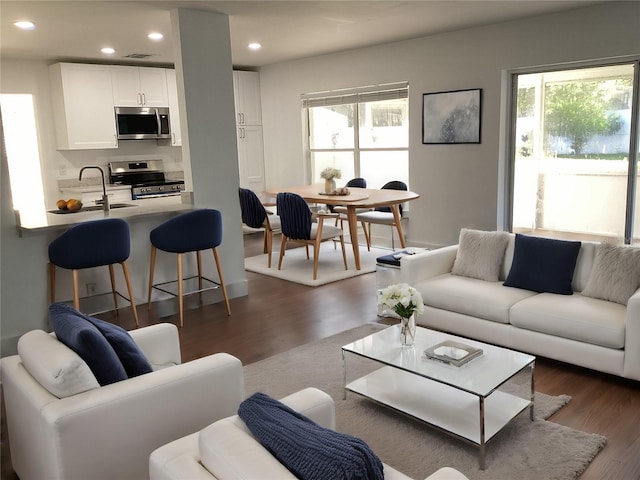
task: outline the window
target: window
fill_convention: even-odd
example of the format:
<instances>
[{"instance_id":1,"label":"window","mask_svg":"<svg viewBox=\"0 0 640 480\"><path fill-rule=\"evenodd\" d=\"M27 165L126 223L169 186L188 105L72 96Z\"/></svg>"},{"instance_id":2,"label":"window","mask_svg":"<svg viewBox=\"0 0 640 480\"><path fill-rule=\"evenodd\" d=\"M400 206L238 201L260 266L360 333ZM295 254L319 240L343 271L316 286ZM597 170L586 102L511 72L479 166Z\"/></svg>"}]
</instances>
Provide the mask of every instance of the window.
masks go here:
<instances>
[{"instance_id":1,"label":"window","mask_svg":"<svg viewBox=\"0 0 640 480\"><path fill-rule=\"evenodd\" d=\"M13 205L13 209L20 211L23 216L33 211L43 214L45 206L35 113L33 96L29 94L0 94L0 113L10 179Z\"/></svg>"},{"instance_id":2,"label":"window","mask_svg":"<svg viewBox=\"0 0 640 480\"><path fill-rule=\"evenodd\" d=\"M342 170L342 184L355 177L364 177L369 188L379 188L391 180L400 180L408 184L408 85L403 83L316 94L302 95L302 105L307 118L308 134L308 150L310 162L311 182L320 181L320 172L327 167L333 167Z\"/></svg>"},{"instance_id":3,"label":"window","mask_svg":"<svg viewBox=\"0 0 640 480\"><path fill-rule=\"evenodd\" d=\"M513 75L513 90L511 160L512 170L511 221L512 231L578 239L632 243L640 242L640 197L638 191L638 62L567 70L557 70Z\"/></svg>"}]
</instances>

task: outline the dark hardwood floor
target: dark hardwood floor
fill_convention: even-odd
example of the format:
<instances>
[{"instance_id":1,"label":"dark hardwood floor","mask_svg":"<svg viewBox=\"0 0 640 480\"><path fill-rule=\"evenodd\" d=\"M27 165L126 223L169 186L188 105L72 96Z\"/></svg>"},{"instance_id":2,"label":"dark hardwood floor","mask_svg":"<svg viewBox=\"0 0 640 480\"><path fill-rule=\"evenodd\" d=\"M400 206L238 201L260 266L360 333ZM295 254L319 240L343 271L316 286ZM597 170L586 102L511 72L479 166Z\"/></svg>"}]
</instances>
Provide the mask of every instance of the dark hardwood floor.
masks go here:
<instances>
[{"instance_id":1,"label":"dark hardwood floor","mask_svg":"<svg viewBox=\"0 0 640 480\"><path fill-rule=\"evenodd\" d=\"M395 323L391 320L376 317L375 274L368 274L320 287L309 287L247 272L249 296L231 300L232 315L227 317L223 302L185 310L184 326L180 331L183 362L218 352L228 352L248 364L368 322ZM567 394L573 398L568 405L559 410L550 420L569 427L606 436L609 442L580 478L584 480L640 480L640 382L630 381L542 358L536 361L536 390L552 395ZM141 326L167 321L178 324L177 315L159 318L164 306L154 306L149 313L145 305L138 307ZM3 410L2 417L1 479L12 480L18 478L11 468ZM262 234L245 235L245 256L251 256L262 252ZM99 316L128 329L134 329L135 325L129 311L123 310L118 317L111 313ZM280 245L277 238L273 245Z\"/></svg>"}]
</instances>

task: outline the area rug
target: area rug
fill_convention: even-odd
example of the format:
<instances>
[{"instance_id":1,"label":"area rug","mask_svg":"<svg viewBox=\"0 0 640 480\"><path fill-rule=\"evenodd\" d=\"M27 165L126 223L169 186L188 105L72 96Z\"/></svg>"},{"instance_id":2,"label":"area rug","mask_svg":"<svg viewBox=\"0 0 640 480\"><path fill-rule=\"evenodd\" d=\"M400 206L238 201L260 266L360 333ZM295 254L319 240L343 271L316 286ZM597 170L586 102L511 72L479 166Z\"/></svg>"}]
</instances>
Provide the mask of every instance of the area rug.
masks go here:
<instances>
[{"instance_id":1,"label":"area rug","mask_svg":"<svg viewBox=\"0 0 640 480\"><path fill-rule=\"evenodd\" d=\"M341 251L339 243L334 249L333 242L324 242L321 246L317 279L313 281L313 247L309 248L310 259L307 259L305 248L301 247L287 250L283 259L282 269L278 271L279 247L275 248L272 254L272 268L267 267L267 253L245 259L245 270L278 278L285 280L310 286L318 286L368 273L375 271L377 257L390 254L392 250L372 247L370 252L364 247L360 246L360 255L361 269L356 271L353 253L351 244L345 244L347 259L348 270L345 270Z\"/></svg>"},{"instance_id":2,"label":"area rug","mask_svg":"<svg viewBox=\"0 0 640 480\"><path fill-rule=\"evenodd\" d=\"M363 438L383 461L414 479L423 479L443 466L453 466L472 480L566 480L578 478L596 455L606 445L606 438L600 435L585 433L545 420L569 401L569 396L551 396L537 392L535 396L536 421L530 421L528 410L520 415L487 444L486 471L478 470L478 448L350 392L343 401L343 367L341 355L341 346L385 327L377 324L367 324L320 341L311 343L246 366L244 370L247 396L259 390L277 399L312 385L330 394L335 399L337 430ZM370 369L372 362L363 362L355 368ZM354 371L350 362L349 371Z\"/></svg>"}]
</instances>

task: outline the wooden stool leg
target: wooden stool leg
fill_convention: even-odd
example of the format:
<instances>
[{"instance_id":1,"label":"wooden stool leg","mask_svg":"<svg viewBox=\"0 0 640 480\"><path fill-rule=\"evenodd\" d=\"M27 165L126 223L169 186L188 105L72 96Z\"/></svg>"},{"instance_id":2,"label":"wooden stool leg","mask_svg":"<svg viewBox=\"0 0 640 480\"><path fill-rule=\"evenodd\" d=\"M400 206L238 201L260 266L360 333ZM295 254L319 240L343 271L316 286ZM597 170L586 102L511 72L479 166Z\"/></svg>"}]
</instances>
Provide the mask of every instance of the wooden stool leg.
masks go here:
<instances>
[{"instance_id":1,"label":"wooden stool leg","mask_svg":"<svg viewBox=\"0 0 640 480\"><path fill-rule=\"evenodd\" d=\"M212 248L213 253L215 261L222 290L228 316L230 316L231 312L228 297L225 283L217 249L218 248Z\"/></svg>"},{"instance_id":2,"label":"wooden stool leg","mask_svg":"<svg viewBox=\"0 0 640 480\"><path fill-rule=\"evenodd\" d=\"M150 310L151 300L153 285L154 269L157 251L156 247L152 245L151 249L150 266L149 282L148 289L148 310Z\"/></svg>"},{"instance_id":3,"label":"wooden stool leg","mask_svg":"<svg viewBox=\"0 0 640 480\"><path fill-rule=\"evenodd\" d=\"M273 232L269 229L265 229L265 239L267 243L265 254L266 252L268 256L268 268L271 268L272 258L272 250Z\"/></svg>"},{"instance_id":4,"label":"wooden stool leg","mask_svg":"<svg viewBox=\"0 0 640 480\"><path fill-rule=\"evenodd\" d=\"M278 266L278 270L281 270L281 267L284 254L286 248L287 238L283 233L282 235L280 252Z\"/></svg>"},{"instance_id":5,"label":"wooden stool leg","mask_svg":"<svg viewBox=\"0 0 640 480\"><path fill-rule=\"evenodd\" d=\"M314 254L313 265L313 280L317 280L317 274L319 258L319 253L321 241L320 237L318 236L316 240L316 242L313 247Z\"/></svg>"},{"instance_id":6,"label":"wooden stool leg","mask_svg":"<svg viewBox=\"0 0 640 480\"><path fill-rule=\"evenodd\" d=\"M343 258L345 269L346 270L348 270L348 267L346 253L344 239L344 235L340 235L340 240L342 251Z\"/></svg>"},{"instance_id":7,"label":"wooden stool leg","mask_svg":"<svg viewBox=\"0 0 640 480\"><path fill-rule=\"evenodd\" d=\"M368 251L370 251L370 239L369 234L371 234L367 232L367 226L365 222L361 222L361 223L363 230Z\"/></svg>"},{"instance_id":8,"label":"wooden stool leg","mask_svg":"<svg viewBox=\"0 0 640 480\"><path fill-rule=\"evenodd\" d=\"M79 291L79 284L78 271L79 270L75 269L72 271L73 277L73 286L74 304L74 308L79 311L80 310Z\"/></svg>"},{"instance_id":9,"label":"wooden stool leg","mask_svg":"<svg viewBox=\"0 0 640 480\"><path fill-rule=\"evenodd\" d=\"M55 270L55 266L53 263L49 263L49 267L50 287L50 299L51 303L55 303L55 290L56 284L55 286L56 279Z\"/></svg>"},{"instance_id":10,"label":"wooden stool leg","mask_svg":"<svg viewBox=\"0 0 640 480\"><path fill-rule=\"evenodd\" d=\"M178 252L177 256L178 290L178 299L179 315L180 327L184 326L183 325L183 285L182 258L182 254Z\"/></svg>"},{"instance_id":11,"label":"wooden stool leg","mask_svg":"<svg viewBox=\"0 0 640 480\"><path fill-rule=\"evenodd\" d=\"M115 282L115 276L113 266L113 264L109 264L108 266L110 278L112 293L113 298L114 302L116 315L119 315L118 308L117 296Z\"/></svg>"},{"instance_id":12,"label":"wooden stool leg","mask_svg":"<svg viewBox=\"0 0 640 480\"><path fill-rule=\"evenodd\" d=\"M196 251L197 262L198 280L198 285L199 293L198 291L200 305L201 303L202 305L202 291L203 287L202 274L202 268L201 253L200 251Z\"/></svg>"},{"instance_id":13,"label":"wooden stool leg","mask_svg":"<svg viewBox=\"0 0 640 480\"><path fill-rule=\"evenodd\" d=\"M129 296L129 299L133 313L135 321L137 327L139 327L139 321L134 297L128 269L127 266L126 261L121 263Z\"/></svg>"}]
</instances>

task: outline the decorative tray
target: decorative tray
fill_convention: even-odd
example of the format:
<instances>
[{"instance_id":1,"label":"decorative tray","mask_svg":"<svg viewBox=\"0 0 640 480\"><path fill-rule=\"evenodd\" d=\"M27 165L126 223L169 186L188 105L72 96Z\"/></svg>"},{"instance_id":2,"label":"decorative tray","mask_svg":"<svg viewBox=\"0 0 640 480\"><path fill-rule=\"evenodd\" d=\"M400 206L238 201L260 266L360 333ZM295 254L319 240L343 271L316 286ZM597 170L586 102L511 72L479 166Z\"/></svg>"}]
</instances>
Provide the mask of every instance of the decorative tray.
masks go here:
<instances>
[{"instance_id":1,"label":"decorative tray","mask_svg":"<svg viewBox=\"0 0 640 480\"><path fill-rule=\"evenodd\" d=\"M319 192L320 195L335 196L346 196L350 194L351 193L348 187L340 187L331 192Z\"/></svg>"},{"instance_id":2,"label":"decorative tray","mask_svg":"<svg viewBox=\"0 0 640 480\"><path fill-rule=\"evenodd\" d=\"M445 341L429 348L424 351L425 357L431 360L439 361L448 364L456 366L460 366L483 354L482 349L476 348L468 345L453 341Z\"/></svg>"}]
</instances>

